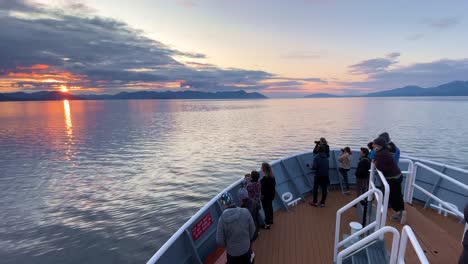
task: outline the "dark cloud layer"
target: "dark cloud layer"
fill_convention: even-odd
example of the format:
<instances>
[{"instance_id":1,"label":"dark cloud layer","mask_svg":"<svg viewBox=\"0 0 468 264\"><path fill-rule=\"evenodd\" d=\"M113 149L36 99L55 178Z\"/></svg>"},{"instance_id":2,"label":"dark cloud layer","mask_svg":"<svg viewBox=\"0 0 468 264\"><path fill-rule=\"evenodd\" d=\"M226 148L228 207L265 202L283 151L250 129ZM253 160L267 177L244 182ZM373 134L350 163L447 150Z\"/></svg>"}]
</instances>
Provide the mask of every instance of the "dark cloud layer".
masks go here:
<instances>
[{"instance_id":1,"label":"dark cloud layer","mask_svg":"<svg viewBox=\"0 0 468 264\"><path fill-rule=\"evenodd\" d=\"M53 9L23 1L2 0L0 7L0 61L0 77L28 77L22 67L39 64L49 66L34 73L45 74L52 70L66 72L83 78L76 80L67 80L70 86L95 88L100 90L134 88L164 88L166 83L173 88L181 87L202 90L259 90L268 87L264 82L278 77L273 74L262 71L235 69L223 69L212 65L195 62L183 64L174 58L197 59L205 58L204 54L178 51L160 42L143 36L143 32L130 27L125 23L112 19L83 14L92 9L82 4L72 3L66 6L81 14ZM31 89L42 89L54 87L55 83L39 83L35 86L34 81L20 80L11 84L17 88L34 87ZM308 78L301 80L307 82L324 82L318 78Z\"/></svg>"}]
</instances>

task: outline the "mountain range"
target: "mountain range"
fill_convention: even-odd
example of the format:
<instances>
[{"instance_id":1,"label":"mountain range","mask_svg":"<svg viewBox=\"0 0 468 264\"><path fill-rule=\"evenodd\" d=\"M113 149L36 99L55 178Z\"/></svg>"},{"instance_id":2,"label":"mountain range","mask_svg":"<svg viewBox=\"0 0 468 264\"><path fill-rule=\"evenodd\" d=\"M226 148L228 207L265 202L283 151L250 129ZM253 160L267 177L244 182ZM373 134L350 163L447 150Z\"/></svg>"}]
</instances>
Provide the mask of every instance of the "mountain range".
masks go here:
<instances>
[{"instance_id":1,"label":"mountain range","mask_svg":"<svg viewBox=\"0 0 468 264\"><path fill-rule=\"evenodd\" d=\"M449 83L440 85L435 87L424 88L417 86L407 86L400 88L366 94L367 95L355 95L351 96L327 94L321 93L308 95L304 98L323 98L346 97L400 97L423 96L468 96L468 81L455 81Z\"/></svg>"},{"instance_id":2,"label":"mountain range","mask_svg":"<svg viewBox=\"0 0 468 264\"><path fill-rule=\"evenodd\" d=\"M56 91L45 91L30 93L21 92L7 93L0 94L0 101L38 101L61 100L116 100L139 99L264 99L268 97L256 92L248 93L243 90L222 92L206 92L185 90L187 91L168 91L160 92L152 91L122 92L114 95L106 94L91 94L73 95L73 94Z\"/></svg>"}]
</instances>

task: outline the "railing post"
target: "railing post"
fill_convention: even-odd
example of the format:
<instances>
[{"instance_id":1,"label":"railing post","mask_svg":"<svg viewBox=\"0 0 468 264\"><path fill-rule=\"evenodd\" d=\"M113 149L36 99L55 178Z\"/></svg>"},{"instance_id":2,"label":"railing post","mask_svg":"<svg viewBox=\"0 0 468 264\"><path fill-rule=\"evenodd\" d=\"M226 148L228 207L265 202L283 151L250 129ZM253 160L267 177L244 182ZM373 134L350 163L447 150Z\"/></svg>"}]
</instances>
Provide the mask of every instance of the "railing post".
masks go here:
<instances>
[{"instance_id":1,"label":"railing post","mask_svg":"<svg viewBox=\"0 0 468 264\"><path fill-rule=\"evenodd\" d=\"M431 193L435 194L442 180L442 178L438 176L432 187ZM431 199L431 197L428 197L425 203L424 208L425 208L429 207ZM446 169L446 166L443 166L440 172L443 173L445 173Z\"/></svg>"},{"instance_id":2,"label":"railing post","mask_svg":"<svg viewBox=\"0 0 468 264\"><path fill-rule=\"evenodd\" d=\"M429 264L429 262L425 254L412 230L409 226L405 225L402 230L401 238L398 253L398 260L397 258L398 263L405 263L404 259L406 251L408 238L409 239L419 259L420 263L425 264Z\"/></svg>"},{"instance_id":3,"label":"railing post","mask_svg":"<svg viewBox=\"0 0 468 264\"><path fill-rule=\"evenodd\" d=\"M372 161L371 163L371 167L370 172L369 183L368 190L372 189L372 184L374 183L375 171L375 165ZM372 199L371 197L368 197L368 200L369 202L373 200Z\"/></svg>"},{"instance_id":4,"label":"railing post","mask_svg":"<svg viewBox=\"0 0 468 264\"><path fill-rule=\"evenodd\" d=\"M412 177L416 175L413 174L414 166L414 165L413 161L408 159L407 161L406 159L403 161L408 162L408 172L406 176L404 194L404 200L406 203L410 203L411 198L410 197L411 187ZM404 160L399 160L402 161Z\"/></svg>"}]
</instances>

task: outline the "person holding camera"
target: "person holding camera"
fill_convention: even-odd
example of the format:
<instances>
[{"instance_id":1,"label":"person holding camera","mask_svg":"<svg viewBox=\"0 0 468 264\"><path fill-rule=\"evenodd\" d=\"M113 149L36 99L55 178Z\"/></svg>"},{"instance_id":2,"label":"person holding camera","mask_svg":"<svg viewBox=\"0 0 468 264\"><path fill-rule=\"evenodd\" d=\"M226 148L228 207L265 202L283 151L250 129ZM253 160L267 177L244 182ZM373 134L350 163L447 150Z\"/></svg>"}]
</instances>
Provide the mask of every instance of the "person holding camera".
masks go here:
<instances>
[{"instance_id":1,"label":"person holding camera","mask_svg":"<svg viewBox=\"0 0 468 264\"><path fill-rule=\"evenodd\" d=\"M330 156L330 149L328 144L325 138L321 137L319 141L314 141L315 145L316 144L313 151L313 155L314 153L315 155L319 153L319 147L323 145L324 151L328 159Z\"/></svg>"},{"instance_id":2,"label":"person holding camera","mask_svg":"<svg viewBox=\"0 0 468 264\"><path fill-rule=\"evenodd\" d=\"M326 155L325 151L326 151L324 146L320 145L317 150L317 154L314 158L312 169L315 172L313 188L313 200L310 204L313 206L318 207L318 190L320 186L322 195L321 196L320 207L324 207L325 205L328 190L327 190L329 182L329 161Z\"/></svg>"},{"instance_id":3,"label":"person holding camera","mask_svg":"<svg viewBox=\"0 0 468 264\"><path fill-rule=\"evenodd\" d=\"M340 173L343 177L345 185L345 189L344 194L350 195L349 191L348 172L349 171L351 167L352 155L351 149L348 147L343 148L345 149L341 149L341 153L338 158L339 164L339 171Z\"/></svg>"}]
</instances>

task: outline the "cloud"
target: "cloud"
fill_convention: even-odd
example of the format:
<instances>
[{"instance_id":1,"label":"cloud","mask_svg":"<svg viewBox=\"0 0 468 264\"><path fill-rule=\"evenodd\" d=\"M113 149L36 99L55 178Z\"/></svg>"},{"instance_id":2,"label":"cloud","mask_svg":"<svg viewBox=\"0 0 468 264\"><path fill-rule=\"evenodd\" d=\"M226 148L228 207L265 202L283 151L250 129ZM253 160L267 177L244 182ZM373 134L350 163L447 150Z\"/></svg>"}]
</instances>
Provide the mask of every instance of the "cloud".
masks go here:
<instances>
[{"instance_id":1,"label":"cloud","mask_svg":"<svg viewBox=\"0 0 468 264\"><path fill-rule=\"evenodd\" d=\"M468 58L463 59L443 59L430 62L409 64L377 72L370 73L365 81L355 82L342 82L342 84L350 88L371 88L375 90L383 90L397 88L409 85L416 85L424 87L430 87L458 80L468 80Z\"/></svg>"},{"instance_id":2,"label":"cloud","mask_svg":"<svg viewBox=\"0 0 468 264\"><path fill-rule=\"evenodd\" d=\"M26 87L33 89L53 89L63 83L73 86L105 91L111 89L125 89L148 88L148 84L152 84L156 88L164 87L164 82L173 85L175 81L187 88L203 90L222 89L239 89L239 87L257 88L258 82L275 76L267 72L238 69L222 69L214 65L179 62L176 58L200 59L207 58L204 54L176 50L158 41L143 36L143 32L132 28L125 23L112 19L60 11L22 1L10 1L0 6L0 16L0 73L0 88L22 89ZM75 11L85 12L91 10L87 7L69 0L65 6L71 7ZM80 76L79 80L75 78L66 79L72 76Z\"/></svg>"},{"instance_id":3,"label":"cloud","mask_svg":"<svg viewBox=\"0 0 468 264\"><path fill-rule=\"evenodd\" d=\"M457 25L461 22L461 19L456 17L445 17L447 18L433 19L428 19L423 22L429 26L440 30L447 29L453 27Z\"/></svg>"},{"instance_id":4,"label":"cloud","mask_svg":"<svg viewBox=\"0 0 468 264\"><path fill-rule=\"evenodd\" d=\"M187 89L207 91L250 90L263 91L272 88L287 90L299 90L314 84L326 84L326 80L319 78L290 78L262 71L231 68L221 68L215 65L199 61L207 58L205 54L177 50L156 40L145 37L143 32L133 28L123 22L113 19L96 16L93 9L76 1L65 1L57 10L47 6L24 1L16 1L8 0L0 6L0 80L0 92L19 90L45 90L58 89L62 85L66 85L74 90L101 92L109 93L128 90L148 90Z\"/></svg>"},{"instance_id":5,"label":"cloud","mask_svg":"<svg viewBox=\"0 0 468 264\"><path fill-rule=\"evenodd\" d=\"M377 58L365 60L359 63L352 65L351 65L347 68L351 69L349 71L353 74L370 74L379 72L383 71L387 69L392 65L398 63L397 59L400 55L400 53L396 52L388 54L385 58Z\"/></svg>"}]
</instances>

